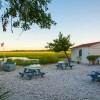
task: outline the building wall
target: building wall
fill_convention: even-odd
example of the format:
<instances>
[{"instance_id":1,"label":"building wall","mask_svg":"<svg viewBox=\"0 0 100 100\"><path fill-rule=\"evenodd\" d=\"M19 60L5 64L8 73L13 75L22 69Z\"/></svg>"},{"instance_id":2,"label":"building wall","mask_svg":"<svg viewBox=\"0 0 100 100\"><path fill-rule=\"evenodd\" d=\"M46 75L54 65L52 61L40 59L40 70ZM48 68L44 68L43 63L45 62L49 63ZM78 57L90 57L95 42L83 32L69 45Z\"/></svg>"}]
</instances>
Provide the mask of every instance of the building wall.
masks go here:
<instances>
[{"instance_id":1,"label":"building wall","mask_svg":"<svg viewBox=\"0 0 100 100\"><path fill-rule=\"evenodd\" d=\"M91 46L90 55L100 55L100 44L96 44L98 45Z\"/></svg>"},{"instance_id":2,"label":"building wall","mask_svg":"<svg viewBox=\"0 0 100 100\"><path fill-rule=\"evenodd\" d=\"M71 60L77 62L77 56L79 55L78 52L79 50L77 48L73 48L72 50L71 48Z\"/></svg>"},{"instance_id":3,"label":"building wall","mask_svg":"<svg viewBox=\"0 0 100 100\"><path fill-rule=\"evenodd\" d=\"M81 63L86 63L86 64L90 62L87 60L87 57L90 53L90 48L88 47L84 47L86 48L74 48L70 51L72 52L71 56L71 60L77 62L78 61L77 57L79 57L79 50L83 50L82 51Z\"/></svg>"},{"instance_id":4,"label":"building wall","mask_svg":"<svg viewBox=\"0 0 100 100\"><path fill-rule=\"evenodd\" d=\"M86 48L82 48L82 52L83 50L82 54L83 52L81 62L84 63L88 64L90 62L87 60L87 56L91 54L90 53L91 48L89 47L84 47Z\"/></svg>"},{"instance_id":5,"label":"building wall","mask_svg":"<svg viewBox=\"0 0 100 100\"><path fill-rule=\"evenodd\" d=\"M100 55L100 43L95 45L94 45L90 47L86 47L76 48L72 48L71 51L72 52L71 56L71 60L77 62L78 61L77 58L79 55L79 51L81 48L82 52L81 63L85 63L88 64L90 62L87 60L87 56L90 55Z\"/></svg>"}]
</instances>

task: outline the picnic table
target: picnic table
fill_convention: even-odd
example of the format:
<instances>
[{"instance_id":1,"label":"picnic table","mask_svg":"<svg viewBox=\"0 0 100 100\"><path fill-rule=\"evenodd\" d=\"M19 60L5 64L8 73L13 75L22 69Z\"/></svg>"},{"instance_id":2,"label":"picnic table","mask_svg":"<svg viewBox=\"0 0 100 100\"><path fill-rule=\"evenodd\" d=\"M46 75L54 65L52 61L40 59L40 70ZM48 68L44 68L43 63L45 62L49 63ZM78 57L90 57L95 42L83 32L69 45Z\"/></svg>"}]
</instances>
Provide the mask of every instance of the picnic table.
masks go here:
<instances>
[{"instance_id":1,"label":"picnic table","mask_svg":"<svg viewBox=\"0 0 100 100\"><path fill-rule=\"evenodd\" d=\"M24 66L24 71L23 72L19 72L19 74L22 76L20 77L26 76L30 78L28 79L32 79L33 76L39 76L43 77L45 73L40 71L42 70L42 69L40 65L33 65L25 67Z\"/></svg>"},{"instance_id":2,"label":"picnic table","mask_svg":"<svg viewBox=\"0 0 100 100\"><path fill-rule=\"evenodd\" d=\"M57 68L58 69L62 69L62 70L67 68L68 66L71 70L74 65L71 65L70 62L60 61L56 64Z\"/></svg>"},{"instance_id":3,"label":"picnic table","mask_svg":"<svg viewBox=\"0 0 100 100\"><path fill-rule=\"evenodd\" d=\"M91 76L93 82L94 81L100 81L100 70L94 70L96 71L92 71L90 75L89 73L88 76Z\"/></svg>"}]
</instances>

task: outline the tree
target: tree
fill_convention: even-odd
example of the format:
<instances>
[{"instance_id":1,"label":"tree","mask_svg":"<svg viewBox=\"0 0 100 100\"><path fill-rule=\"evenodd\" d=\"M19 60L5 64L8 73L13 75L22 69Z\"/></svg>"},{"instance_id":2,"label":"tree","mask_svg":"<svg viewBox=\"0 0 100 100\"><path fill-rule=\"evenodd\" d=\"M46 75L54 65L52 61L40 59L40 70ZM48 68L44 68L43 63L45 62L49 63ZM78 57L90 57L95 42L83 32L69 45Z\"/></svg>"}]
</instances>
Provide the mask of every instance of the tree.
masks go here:
<instances>
[{"instance_id":1,"label":"tree","mask_svg":"<svg viewBox=\"0 0 100 100\"><path fill-rule=\"evenodd\" d=\"M29 30L33 24L33 23L38 25L41 28L46 28L50 29L52 24L55 25L56 25L56 22L52 20L51 15L50 13L47 13L48 9L47 5L52 2L50 1L52 0L5 0L8 5L5 10L1 17L2 19L3 32L4 31L6 31L8 22L11 22L11 30L12 32L12 27L18 27L22 28L23 31Z\"/></svg>"},{"instance_id":2,"label":"tree","mask_svg":"<svg viewBox=\"0 0 100 100\"><path fill-rule=\"evenodd\" d=\"M61 32L60 31L58 38L59 39L54 39L52 43L48 43L47 41L47 46L44 47L46 48L50 48L48 49L56 52L64 51L65 54L68 60L69 62L70 60L70 59L67 53L65 52L68 51L70 47L74 45L74 43L73 45L70 41L70 35L69 35L66 37L65 38Z\"/></svg>"},{"instance_id":3,"label":"tree","mask_svg":"<svg viewBox=\"0 0 100 100\"><path fill-rule=\"evenodd\" d=\"M1 8L2 4L1 6L1 0L0 1L0 10Z\"/></svg>"}]
</instances>

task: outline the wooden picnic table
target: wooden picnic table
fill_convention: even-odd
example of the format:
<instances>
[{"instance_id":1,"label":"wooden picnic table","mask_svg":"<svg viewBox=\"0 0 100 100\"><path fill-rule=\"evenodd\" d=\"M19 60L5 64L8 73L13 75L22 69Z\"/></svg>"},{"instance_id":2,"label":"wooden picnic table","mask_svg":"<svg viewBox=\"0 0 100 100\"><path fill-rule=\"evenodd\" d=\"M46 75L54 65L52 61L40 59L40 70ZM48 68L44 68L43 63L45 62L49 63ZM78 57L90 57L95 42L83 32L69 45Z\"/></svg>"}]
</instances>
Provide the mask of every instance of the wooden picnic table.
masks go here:
<instances>
[{"instance_id":1,"label":"wooden picnic table","mask_svg":"<svg viewBox=\"0 0 100 100\"><path fill-rule=\"evenodd\" d=\"M19 74L22 76L20 77L26 76L30 78L28 79L32 79L33 76L39 76L43 77L45 73L40 71L43 69L42 68L41 66L37 65L29 65L31 66L24 67L24 71L23 72L19 72Z\"/></svg>"},{"instance_id":2,"label":"wooden picnic table","mask_svg":"<svg viewBox=\"0 0 100 100\"><path fill-rule=\"evenodd\" d=\"M71 70L74 65L71 65L70 62L60 61L56 64L57 68L58 69L62 69L62 70L67 68L68 66L69 68L70 66Z\"/></svg>"},{"instance_id":3,"label":"wooden picnic table","mask_svg":"<svg viewBox=\"0 0 100 100\"><path fill-rule=\"evenodd\" d=\"M88 76L91 76L93 82L94 81L100 81L100 69L98 70L92 71L90 75L89 73Z\"/></svg>"}]
</instances>

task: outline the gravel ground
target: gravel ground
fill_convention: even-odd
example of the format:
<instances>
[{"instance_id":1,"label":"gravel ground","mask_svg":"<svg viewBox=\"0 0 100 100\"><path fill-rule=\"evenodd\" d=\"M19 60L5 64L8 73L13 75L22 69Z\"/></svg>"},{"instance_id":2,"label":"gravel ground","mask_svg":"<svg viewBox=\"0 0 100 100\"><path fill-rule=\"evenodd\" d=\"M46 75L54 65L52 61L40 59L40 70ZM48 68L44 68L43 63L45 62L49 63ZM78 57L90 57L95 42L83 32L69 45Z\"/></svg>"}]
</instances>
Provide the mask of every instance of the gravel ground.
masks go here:
<instances>
[{"instance_id":1,"label":"gravel ground","mask_svg":"<svg viewBox=\"0 0 100 100\"><path fill-rule=\"evenodd\" d=\"M26 77L20 77L19 73L17 72L22 72L23 70L23 68L17 66L16 70L10 72L0 71L0 87L4 88L4 90L9 90L13 93L12 94L8 99L5 100L100 100L100 82L95 82L91 81L91 77L86 75L92 72L91 71L95 70L100 69L100 65L89 66L80 64L72 63L76 66L73 66L73 69L67 68L69 69L63 70L58 70L54 64L42 66L44 72L47 72L43 78L39 77L33 77L32 80L30 80Z\"/></svg>"}]
</instances>

